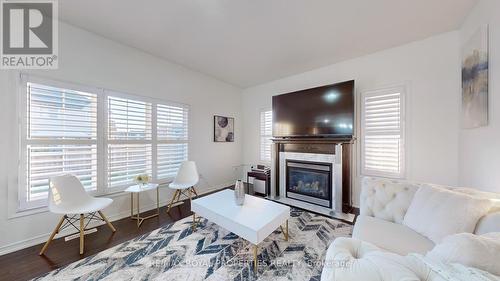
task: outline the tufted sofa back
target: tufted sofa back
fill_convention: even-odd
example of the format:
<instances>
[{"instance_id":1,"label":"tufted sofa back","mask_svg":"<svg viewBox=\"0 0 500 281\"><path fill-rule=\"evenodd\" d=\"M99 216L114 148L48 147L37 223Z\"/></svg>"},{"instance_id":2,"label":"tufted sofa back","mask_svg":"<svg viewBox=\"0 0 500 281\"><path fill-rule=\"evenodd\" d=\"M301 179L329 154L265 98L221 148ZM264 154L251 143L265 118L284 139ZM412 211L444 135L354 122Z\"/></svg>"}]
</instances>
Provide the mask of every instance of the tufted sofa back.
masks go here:
<instances>
[{"instance_id":1,"label":"tufted sofa back","mask_svg":"<svg viewBox=\"0 0 500 281\"><path fill-rule=\"evenodd\" d=\"M360 202L360 214L373 217L392 222L401 224L415 194L419 187L423 185L428 185L439 188L453 189L455 192L459 192L478 197L494 200L494 205L490 212L479 221L475 233L482 234L489 232L500 232L500 194L485 192L469 188L457 188L446 186L413 182L400 180L370 177L362 177L362 186Z\"/></svg>"},{"instance_id":2,"label":"tufted sofa back","mask_svg":"<svg viewBox=\"0 0 500 281\"><path fill-rule=\"evenodd\" d=\"M370 177L363 177L362 182L362 186L360 202L360 214L363 215L370 216L396 223L402 223L407 210L415 194L415 193L422 184L398 180Z\"/></svg>"}]
</instances>

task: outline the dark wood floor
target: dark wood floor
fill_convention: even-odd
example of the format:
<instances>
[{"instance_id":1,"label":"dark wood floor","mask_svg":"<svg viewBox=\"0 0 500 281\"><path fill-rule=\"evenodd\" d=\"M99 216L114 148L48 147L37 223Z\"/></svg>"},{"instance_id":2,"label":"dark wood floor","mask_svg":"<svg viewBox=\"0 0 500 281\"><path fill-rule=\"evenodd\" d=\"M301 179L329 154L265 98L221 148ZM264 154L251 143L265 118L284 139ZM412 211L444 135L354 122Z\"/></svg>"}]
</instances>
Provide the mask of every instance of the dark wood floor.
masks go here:
<instances>
[{"instance_id":1,"label":"dark wood floor","mask_svg":"<svg viewBox=\"0 0 500 281\"><path fill-rule=\"evenodd\" d=\"M117 231L113 234L106 224L98 227L98 231L85 236L85 251L84 255L79 256L79 239L75 239L65 242L63 238L59 238L53 241L44 255L40 256L38 254L44 244L41 244L0 256L0 280L27 280L41 275L71 263L78 260L95 254L116 245L127 241L140 235L148 233L160 227L187 217L191 215L189 200L184 202L186 203L175 207L167 214L165 206L161 208L159 217L149 219L144 221L139 229L137 227L136 222L128 218L112 222ZM147 212L146 215L153 212Z\"/></svg>"},{"instance_id":2,"label":"dark wood floor","mask_svg":"<svg viewBox=\"0 0 500 281\"><path fill-rule=\"evenodd\" d=\"M1 256L0 257L0 280L26 280L37 277L43 274L64 266L83 258L90 256L114 246L132 239L140 235L148 233L160 227L187 217L191 215L189 200L185 200L183 204L175 207L167 214L165 206L160 209L160 216L150 219L144 221L139 229L137 228L136 221L126 218L112 222L117 231L113 234L106 224L97 227L97 232L89 234L85 236L85 251L84 255L79 255L79 239L75 239L65 242L63 238L58 238L53 241L44 255L40 256L38 254L44 244L37 245ZM252 184L246 187L247 194L254 194ZM142 214L145 215L152 214L155 210ZM200 196L205 196L211 193L208 193Z\"/></svg>"}]
</instances>

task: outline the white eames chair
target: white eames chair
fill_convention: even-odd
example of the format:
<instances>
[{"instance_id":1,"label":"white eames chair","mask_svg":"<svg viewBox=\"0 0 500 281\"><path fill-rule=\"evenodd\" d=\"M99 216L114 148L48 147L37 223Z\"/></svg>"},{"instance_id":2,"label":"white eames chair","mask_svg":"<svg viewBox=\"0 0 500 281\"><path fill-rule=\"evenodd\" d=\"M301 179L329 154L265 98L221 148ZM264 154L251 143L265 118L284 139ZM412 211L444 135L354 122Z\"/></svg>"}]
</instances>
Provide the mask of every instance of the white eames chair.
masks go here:
<instances>
[{"instance_id":1,"label":"white eames chair","mask_svg":"<svg viewBox=\"0 0 500 281\"><path fill-rule=\"evenodd\" d=\"M84 232L90 221L94 220L105 221L114 233L116 230L104 215L101 210L112 204L113 200L109 198L95 198L89 195L85 190L79 179L72 175L68 174L51 178L49 184L49 204L48 202L49 211L55 214L63 215L56 227L40 252L40 256L44 253L56 234L67 227L72 226L78 230L80 234L80 254L83 254L84 248ZM79 228L74 224L79 221ZM87 224L84 223L87 218ZM100 217L95 214L98 213Z\"/></svg>"},{"instance_id":2,"label":"white eames chair","mask_svg":"<svg viewBox=\"0 0 500 281\"><path fill-rule=\"evenodd\" d=\"M199 181L199 176L197 170L196 165L194 161L186 161L181 164L181 166L174 180L168 187L175 190L173 197L168 207L167 213L169 212L174 204L181 202L180 197L182 195L186 196L190 200L198 195L194 187Z\"/></svg>"}]
</instances>

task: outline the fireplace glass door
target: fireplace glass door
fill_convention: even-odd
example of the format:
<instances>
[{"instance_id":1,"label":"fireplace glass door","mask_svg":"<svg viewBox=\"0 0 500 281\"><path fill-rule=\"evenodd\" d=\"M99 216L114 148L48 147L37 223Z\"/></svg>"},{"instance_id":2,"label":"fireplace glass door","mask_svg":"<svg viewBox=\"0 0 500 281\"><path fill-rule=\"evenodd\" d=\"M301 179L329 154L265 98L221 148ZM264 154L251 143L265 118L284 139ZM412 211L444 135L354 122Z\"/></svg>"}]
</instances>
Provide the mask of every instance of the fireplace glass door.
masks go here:
<instances>
[{"instance_id":1,"label":"fireplace glass door","mask_svg":"<svg viewBox=\"0 0 500 281\"><path fill-rule=\"evenodd\" d=\"M332 165L329 163L325 163L305 161L286 160L286 196L290 198L303 201L325 207L332 207Z\"/></svg>"}]
</instances>

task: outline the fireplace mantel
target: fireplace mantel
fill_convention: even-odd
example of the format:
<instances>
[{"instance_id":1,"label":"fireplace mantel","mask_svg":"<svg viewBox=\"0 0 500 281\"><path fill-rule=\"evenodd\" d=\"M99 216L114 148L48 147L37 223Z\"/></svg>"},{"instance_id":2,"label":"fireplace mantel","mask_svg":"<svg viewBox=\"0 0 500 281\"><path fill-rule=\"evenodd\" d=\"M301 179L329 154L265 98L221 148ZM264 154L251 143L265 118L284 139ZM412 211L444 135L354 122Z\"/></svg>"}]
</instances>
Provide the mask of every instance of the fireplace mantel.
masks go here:
<instances>
[{"instance_id":1,"label":"fireplace mantel","mask_svg":"<svg viewBox=\"0 0 500 281\"><path fill-rule=\"evenodd\" d=\"M336 146L340 145L341 149L342 184L342 213L349 213L352 211L351 188L351 151L353 139L316 138L274 138L273 141L272 157L273 163L272 168L273 170L271 182L270 197L281 197L280 191L280 153L285 152L307 153L318 154L325 154L336 155Z\"/></svg>"}]
</instances>

